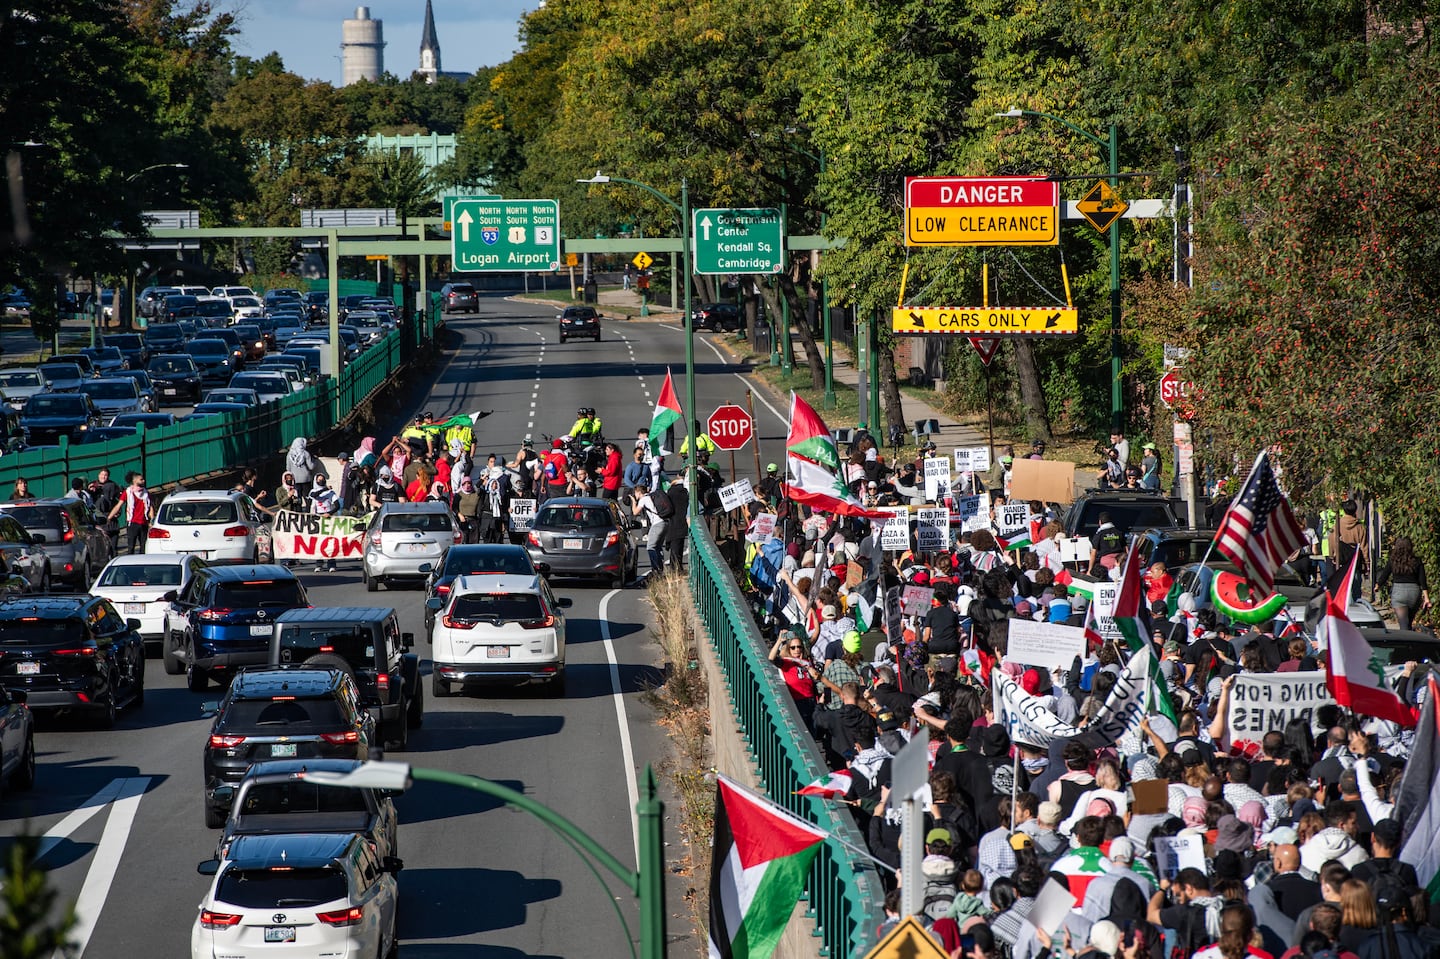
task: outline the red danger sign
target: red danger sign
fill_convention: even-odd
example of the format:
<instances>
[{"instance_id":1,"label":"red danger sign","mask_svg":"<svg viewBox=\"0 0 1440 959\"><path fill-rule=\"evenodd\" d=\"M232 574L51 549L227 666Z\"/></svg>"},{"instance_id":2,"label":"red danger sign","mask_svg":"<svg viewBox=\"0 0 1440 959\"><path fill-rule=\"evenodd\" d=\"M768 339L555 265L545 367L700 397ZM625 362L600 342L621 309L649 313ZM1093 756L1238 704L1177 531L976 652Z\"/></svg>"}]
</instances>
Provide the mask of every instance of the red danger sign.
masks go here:
<instances>
[{"instance_id":1,"label":"red danger sign","mask_svg":"<svg viewBox=\"0 0 1440 959\"><path fill-rule=\"evenodd\" d=\"M1059 182L1027 177L908 177L906 181L906 207L998 207L1009 206L1032 207L1057 207Z\"/></svg>"},{"instance_id":2,"label":"red danger sign","mask_svg":"<svg viewBox=\"0 0 1440 959\"><path fill-rule=\"evenodd\" d=\"M754 431L753 420L743 408L737 405L727 404L719 407L711 414L706 423L706 432L719 450L730 451L738 450L746 445L751 439Z\"/></svg>"}]
</instances>

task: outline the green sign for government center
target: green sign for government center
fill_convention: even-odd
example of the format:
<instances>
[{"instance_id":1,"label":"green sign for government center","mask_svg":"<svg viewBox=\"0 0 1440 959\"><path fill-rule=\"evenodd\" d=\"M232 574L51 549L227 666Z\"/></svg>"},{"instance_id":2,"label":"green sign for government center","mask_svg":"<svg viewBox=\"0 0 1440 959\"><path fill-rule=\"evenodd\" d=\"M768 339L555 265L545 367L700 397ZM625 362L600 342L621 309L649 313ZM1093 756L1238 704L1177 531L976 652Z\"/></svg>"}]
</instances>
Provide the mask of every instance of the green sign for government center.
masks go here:
<instances>
[{"instance_id":1,"label":"green sign for government center","mask_svg":"<svg viewBox=\"0 0 1440 959\"><path fill-rule=\"evenodd\" d=\"M781 272L784 266L784 227L782 214L777 208L713 208L694 210L692 214L694 271L699 274L772 274Z\"/></svg>"}]
</instances>

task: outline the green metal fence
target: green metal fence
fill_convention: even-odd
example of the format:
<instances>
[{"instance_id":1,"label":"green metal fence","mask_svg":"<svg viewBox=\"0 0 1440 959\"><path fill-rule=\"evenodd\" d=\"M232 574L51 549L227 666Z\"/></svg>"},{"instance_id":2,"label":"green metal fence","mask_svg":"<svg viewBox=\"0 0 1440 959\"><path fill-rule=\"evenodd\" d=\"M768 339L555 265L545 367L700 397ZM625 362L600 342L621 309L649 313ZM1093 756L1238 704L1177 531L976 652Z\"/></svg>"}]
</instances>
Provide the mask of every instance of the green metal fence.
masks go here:
<instances>
[{"instance_id":1,"label":"green metal fence","mask_svg":"<svg viewBox=\"0 0 1440 959\"><path fill-rule=\"evenodd\" d=\"M704 626L724 672L734 714L759 773L762 789L772 800L861 850L866 844L848 814L818 799L793 795L797 790L828 772L817 746L807 731L778 673L767 661L768 648L731 573L704 524L691 525L690 585ZM820 955L840 958L864 955L876 944L875 931L883 919L881 883L873 865L830 838L816 857L806 884L807 914L816 924L815 934L821 941Z\"/></svg>"},{"instance_id":2,"label":"green metal fence","mask_svg":"<svg viewBox=\"0 0 1440 959\"><path fill-rule=\"evenodd\" d=\"M290 396L245 411L181 422L98 443L78 444L62 438L59 446L30 449L0 458L0 496L20 477L27 478L32 495L47 497L63 495L72 476L94 477L100 467L109 467L117 480L128 470L141 470L152 487L254 464L279 453L297 436L312 438L330 431L377 389L430 337L433 327L423 320L393 331L344 368L338 379L328 378Z\"/></svg>"}]
</instances>

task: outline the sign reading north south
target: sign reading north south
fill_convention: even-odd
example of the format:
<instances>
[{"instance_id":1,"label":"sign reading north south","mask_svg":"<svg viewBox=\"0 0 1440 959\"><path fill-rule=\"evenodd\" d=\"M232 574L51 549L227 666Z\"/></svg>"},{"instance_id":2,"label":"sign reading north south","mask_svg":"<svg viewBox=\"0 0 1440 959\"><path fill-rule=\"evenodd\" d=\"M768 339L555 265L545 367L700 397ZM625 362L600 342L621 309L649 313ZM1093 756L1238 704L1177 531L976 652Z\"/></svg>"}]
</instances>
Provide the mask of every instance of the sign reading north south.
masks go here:
<instances>
[{"instance_id":1,"label":"sign reading north south","mask_svg":"<svg viewBox=\"0 0 1440 959\"><path fill-rule=\"evenodd\" d=\"M906 177L905 234L907 246L1002 246L1057 245L1059 240L1059 183L1041 178L1021 177Z\"/></svg>"},{"instance_id":2,"label":"sign reading north south","mask_svg":"<svg viewBox=\"0 0 1440 959\"><path fill-rule=\"evenodd\" d=\"M546 271L558 269L561 261L558 203L554 200L523 200L458 198L453 202L452 256L454 272L495 272Z\"/></svg>"},{"instance_id":3,"label":"sign reading north south","mask_svg":"<svg viewBox=\"0 0 1440 959\"><path fill-rule=\"evenodd\" d=\"M714 275L735 274L773 274L781 272L784 266L784 227L783 218L778 208L710 208L692 210L693 272L700 274Z\"/></svg>"},{"instance_id":4,"label":"sign reading north south","mask_svg":"<svg viewBox=\"0 0 1440 959\"><path fill-rule=\"evenodd\" d=\"M898 334L959 334L971 336L1017 336L1075 335L1078 331L1078 310L1074 308L899 307L892 309L892 331Z\"/></svg>"}]
</instances>

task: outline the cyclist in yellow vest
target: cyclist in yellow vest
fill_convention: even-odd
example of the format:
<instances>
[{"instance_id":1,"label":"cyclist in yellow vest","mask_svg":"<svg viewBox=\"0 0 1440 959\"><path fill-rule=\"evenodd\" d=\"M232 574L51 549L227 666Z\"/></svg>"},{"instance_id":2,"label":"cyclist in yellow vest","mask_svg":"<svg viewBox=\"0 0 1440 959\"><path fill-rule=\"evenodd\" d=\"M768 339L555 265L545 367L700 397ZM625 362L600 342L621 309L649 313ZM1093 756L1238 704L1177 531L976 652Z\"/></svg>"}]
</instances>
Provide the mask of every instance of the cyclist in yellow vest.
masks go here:
<instances>
[{"instance_id":1,"label":"cyclist in yellow vest","mask_svg":"<svg viewBox=\"0 0 1440 959\"><path fill-rule=\"evenodd\" d=\"M594 408L580 408L577 412L577 419L568 434L579 442L594 443L602 436L602 424Z\"/></svg>"},{"instance_id":2,"label":"cyclist in yellow vest","mask_svg":"<svg viewBox=\"0 0 1440 959\"><path fill-rule=\"evenodd\" d=\"M703 430L701 425L698 421L694 421L694 432L697 452L708 454L716 453L717 448L712 439ZM688 456L690 438L687 436L680 446L679 452L682 458Z\"/></svg>"}]
</instances>

